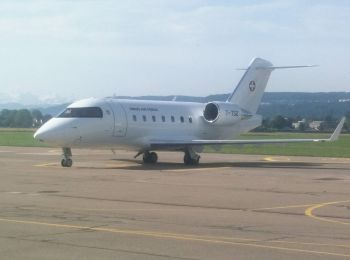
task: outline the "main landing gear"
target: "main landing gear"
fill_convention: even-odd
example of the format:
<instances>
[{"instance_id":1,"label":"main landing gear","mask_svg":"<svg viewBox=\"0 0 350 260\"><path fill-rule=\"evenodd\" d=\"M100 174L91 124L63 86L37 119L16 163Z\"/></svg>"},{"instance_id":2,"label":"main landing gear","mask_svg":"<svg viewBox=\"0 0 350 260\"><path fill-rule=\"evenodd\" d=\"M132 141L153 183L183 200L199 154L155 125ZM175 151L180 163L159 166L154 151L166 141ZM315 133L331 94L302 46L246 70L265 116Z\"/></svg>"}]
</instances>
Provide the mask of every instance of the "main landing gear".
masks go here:
<instances>
[{"instance_id":1,"label":"main landing gear","mask_svg":"<svg viewBox=\"0 0 350 260\"><path fill-rule=\"evenodd\" d=\"M199 164L200 156L190 147L186 149L185 150L184 161L185 165L197 165Z\"/></svg>"},{"instance_id":2,"label":"main landing gear","mask_svg":"<svg viewBox=\"0 0 350 260\"><path fill-rule=\"evenodd\" d=\"M156 153L155 152L151 152L147 151L143 153L143 160L144 164L153 164L157 163L158 157Z\"/></svg>"},{"instance_id":3,"label":"main landing gear","mask_svg":"<svg viewBox=\"0 0 350 260\"><path fill-rule=\"evenodd\" d=\"M71 148L68 148L64 147L63 149L62 147L63 153L64 158L61 161L61 166L64 167L71 167L73 163L72 158L71 160L72 155Z\"/></svg>"},{"instance_id":4,"label":"main landing gear","mask_svg":"<svg viewBox=\"0 0 350 260\"><path fill-rule=\"evenodd\" d=\"M196 153L192 147L189 147L184 149L185 154L184 157L184 164L187 165L197 165L199 164L200 156ZM155 152L145 151L140 151L133 157L136 158L141 155L143 155L143 163L146 164L156 164L158 159L158 157L156 153Z\"/></svg>"}]
</instances>

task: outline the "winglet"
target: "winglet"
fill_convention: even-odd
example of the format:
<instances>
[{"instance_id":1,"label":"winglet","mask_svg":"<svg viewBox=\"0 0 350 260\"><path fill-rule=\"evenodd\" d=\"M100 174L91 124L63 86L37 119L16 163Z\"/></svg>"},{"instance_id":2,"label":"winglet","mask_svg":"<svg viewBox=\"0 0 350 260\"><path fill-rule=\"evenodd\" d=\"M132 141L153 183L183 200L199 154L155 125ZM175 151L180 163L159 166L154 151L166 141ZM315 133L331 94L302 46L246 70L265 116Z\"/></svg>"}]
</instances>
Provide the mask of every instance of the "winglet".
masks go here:
<instances>
[{"instance_id":1,"label":"winglet","mask_svg":"<svg viewBox=\"0 0 350 260\"><path fill-rule=\"evenodd\" d=\"M332 135L329 139L329 141L336 141L338 138L340 134L346 119L347 118L343 117L337 126Z\"/></svg>"}]
</instances>

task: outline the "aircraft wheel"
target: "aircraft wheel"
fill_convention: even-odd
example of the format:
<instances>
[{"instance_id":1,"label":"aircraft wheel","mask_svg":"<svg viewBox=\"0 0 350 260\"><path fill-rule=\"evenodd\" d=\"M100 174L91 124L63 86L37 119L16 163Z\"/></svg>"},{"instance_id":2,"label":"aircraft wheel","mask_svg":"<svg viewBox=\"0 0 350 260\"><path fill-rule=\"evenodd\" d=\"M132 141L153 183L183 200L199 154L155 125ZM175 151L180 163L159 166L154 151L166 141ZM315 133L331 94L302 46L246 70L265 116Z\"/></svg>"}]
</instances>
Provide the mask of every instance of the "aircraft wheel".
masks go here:
<instances>
[{"instance_id":1,"label":"aircraft wheel","mask_svg":"<svg viewBox=\"0 0 350 260\"><path fill-rule=\"evenodd\" d=\"M61 161L61 166L64 167L68 167L66 165L66 161L67 160L63 159Z\"/></svg>"},{"instance_id":2,"label":"aircraft wheel","mask_svg":"<svg viewBox=\"0 0 350 260\"><path fill-rule=\"evenodd\" d=\"M184 156L184 164L189 165L191 164L191 160L190 156L186 153Z\"/></svg>"},{"instance_id":3,"label":"aircraft wheel","mask_svg":"<svg viewBox=\"0 0 350 260\"><path fill-rule=\"evenodd\" d=\"M192 160L194 161L193 165L199 165L200 156L199 156L195 159Z\"/></svg>"},{"instance_id":4,"label":"aircraft wheel","mask_svg":"<svg viewBox=\"0 0 350 260\"><path fill-rule=\"evenodd\" d=\"M71 167L73 163L72 159L62 159L61 162L61 166L64 167Z\"/></svg>"},{"instance_id":5,"label":"aircraft wheel","mask_svg":"<svg viewBox=\"0 0 350 260\"><path fill-rule=\"evenodd\" d=\"M192 158L187 154L185 154L184 159L184 163L187 165L198 165L199 163L200 156L199 156L196 158Z\"/></svg>"},{"instance_id":6,"label":"aircraft wheel","mask_svg":"<svg viewBox=\"0 0 350 260\"><path fill-rule=\"evenodd\" d=\"M158 157L156 153L155 152L151 152L149 156L150 157L149 160L150 158L150 163L154 164L157 163Z\"/></svg>"},{"instance_id":7,"label":"aircraft wheel","mask_svg":"<svg viewBox=\"0 0 350 260\"><path fill-rule=\"evenodd\" d=\"M73 163L72 159L67 159L66 162L66 167L71 167Z\"/></svg>"},{"instance_id":8,"label":"aircraft wheel","mask_svg":"<svg viewBox=\"0 0 350 260\"><path fill-rule=\"evenodd\" d=\"M145 154L144 152L143 158L143 162L146 164L155 164L157 162L158 158L157 154L154 152L148 153L150 152L146 152Z\"/></svg>"}]
</instances>

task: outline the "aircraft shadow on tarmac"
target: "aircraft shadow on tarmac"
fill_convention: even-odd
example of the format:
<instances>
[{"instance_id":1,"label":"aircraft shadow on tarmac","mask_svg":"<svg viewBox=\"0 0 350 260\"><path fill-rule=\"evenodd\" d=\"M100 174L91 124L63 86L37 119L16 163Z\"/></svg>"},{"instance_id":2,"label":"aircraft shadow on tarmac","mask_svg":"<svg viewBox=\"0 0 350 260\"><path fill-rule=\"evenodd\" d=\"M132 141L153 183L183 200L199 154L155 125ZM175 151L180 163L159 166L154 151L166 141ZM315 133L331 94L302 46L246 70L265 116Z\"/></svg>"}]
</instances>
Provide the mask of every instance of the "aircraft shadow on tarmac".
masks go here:
<instances>
[{"instance_id":1,"label":"aircraft shadow on tarmac","mask_svg":"<svg viewBox=\"0 0 350 260\"><path fill-rule=\"evenodd\" d=\"M115 167L113 164L107 168L111 169L136 170L180 170L203 169L228 168L282 168L305 169L342 169L338 167L330 167L329 168L330 164L321 163L303 162L270 162L266 161L232 162L202 162L197 166L187 166L180 162L179 163L169 162L159 162L153 165L151 164L143 164L140 160L126 159L111 159L110 162L116 162ZM346 170L350 170L347 167Z\"/></svg>"}]
</instances>

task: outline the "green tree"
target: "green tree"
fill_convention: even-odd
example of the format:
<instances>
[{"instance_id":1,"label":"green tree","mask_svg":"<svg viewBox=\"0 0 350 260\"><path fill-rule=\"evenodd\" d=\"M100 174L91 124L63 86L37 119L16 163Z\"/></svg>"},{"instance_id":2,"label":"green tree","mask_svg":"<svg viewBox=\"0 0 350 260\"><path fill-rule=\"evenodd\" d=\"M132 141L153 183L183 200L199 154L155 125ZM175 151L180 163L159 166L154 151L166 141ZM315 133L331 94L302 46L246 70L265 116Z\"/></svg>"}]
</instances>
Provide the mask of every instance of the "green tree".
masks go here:
<instances>
[{"instance_id":1,"label":"green tree","mask_svg":"<svg viewBox=\"0 0 350 260\"><path fill-rule=\"evenodd\" d=\"M41 123L45 123L53 117L49 114L45 114L43 117L43 122Z\"/></svg>"},{"instance_id":2,"label":"green tree","mask_svg":"<svg viewBox=\"0 0 350 260\"><path fill-rule=\"evenodd\" d=\"M43 120L43 116L40 110L36 109L32 110L31 113L33 121L33 125L34 127L38 127L42 125Z\"/></svg>"},{"instance_id":3,"label":"green tree","mask_svg":"<svg viewBox=\"0 0 350 260\"><path fill-rule=\"evenodd\" d=\"M15 115L14 118L12 127L32 127L33 121L32 115L31 114L29 110L25 109L20 109L22 110L18 110Z\"/></svg>"},{"instance_id":4,"label":"green tree","mask_svg":"<svg viewBox=\"0 0 350 260\"><path fill-rule=\"evenodd\" d=\"M43 116L40 110L36 109L35 109L31 111L31 114L34 120L35 119L41 120L43 117Z\"/></svg>"},{"instance_id":5,"label":"green tree","mask_svg":"<svg viewBox=\"0 0 350 260\"><path fill-rule=\"evenodd\" d=\"M333 129L337 126L338 120L336 120L336 119L331 116L333 115L328 115L324 118L324 122L320 125L320 130L326 131L335 130Z\"/></svg>"},{"instance_id":6,"label":"green tree","mask_svg":"<svg viewBox=\"0 0 350 260\"><path fill-rule=\"evenodd\" d=\"M350 131L350 111L349 111L345 114L346 120L344 125L344 129L346 129L349 133Z\"/></svg>"},{"instance_id":7,"label":"green tree","mask_svg":"<svg viewBox=\"0 0 350 260\"><path fill-rule=\"evenodd\" d=\"M271 120L271 128L279 129L288 128L286 127L291 127L291 121L287 119L280 115L276 116Z\"/></svg>"},{"instance_id":8,"label":"green tree","mask_svg":"<svg viewBox=\"0 0 350 260\"><path fill-rule=\"evenodd\" d=\"M14 119L16 112L16 110L13 110L3 109L0 114L0 126L5 127L9 127L13 125L14 123Z\"/></svg>"},{"instance_id":9,"label":"green tree","mask_svg":"<svg viewBox=\"0 0 350 260\"><path fill-rule=\"evenodd\" d=\"M305 122L300 122L298 128L299 131L305 131L307 127L307 126Z\"/></svg>"}]
</instances>

